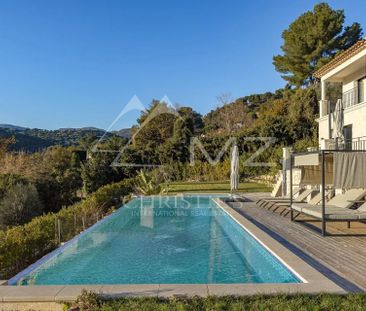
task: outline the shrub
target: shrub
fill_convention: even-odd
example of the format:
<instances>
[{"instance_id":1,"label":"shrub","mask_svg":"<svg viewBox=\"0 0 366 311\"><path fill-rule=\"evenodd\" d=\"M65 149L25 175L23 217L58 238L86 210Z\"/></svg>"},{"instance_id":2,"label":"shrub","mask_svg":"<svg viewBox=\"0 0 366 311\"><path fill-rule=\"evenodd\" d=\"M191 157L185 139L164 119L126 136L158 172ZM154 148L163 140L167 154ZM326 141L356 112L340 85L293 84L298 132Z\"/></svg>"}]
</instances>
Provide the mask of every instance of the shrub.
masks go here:
<instances>
[{"instance_id":1,"label":"shrub","mask_svg":"<svg viewBox=\"0 0 366 311\"><path fill-rule=\"evenodd\" d=\"M32 218L41 214L43 210L42 205L39 199L37 191L34 185L28 184L18 183L8 189L3 198L0 202L0 227L4 227L17 225L21 225L31 220Z\"/></svg>"},{"instance_id":2,"label":"shrub","mask_svg":"<svg viewBox=\"0 0 366 311\"><path fill-rule=\"evenodd\" d=\"M102 302L102 299L95 293L91 291L83 290L82 290L81 294L77 297L77 301L76 299L74 306L73 304L73 309L78 308L76 309L82 311L85 310L97 310L100 306Z\"/></svg>"},{"instance_id":3,"label":"shrub","mask_svg":"<svg viewBox=\"0 0 366 311\"><path fill-rule=\"evenodd\" d=\"M167 189L163 188L160 180L158 180L157 176L152 173L149 173L143 170L140 170L139 174L136 176L135 181L135 189L139 194L146 195L152 195L163 194L167 192Z\"/></svg>"}]
</instances>

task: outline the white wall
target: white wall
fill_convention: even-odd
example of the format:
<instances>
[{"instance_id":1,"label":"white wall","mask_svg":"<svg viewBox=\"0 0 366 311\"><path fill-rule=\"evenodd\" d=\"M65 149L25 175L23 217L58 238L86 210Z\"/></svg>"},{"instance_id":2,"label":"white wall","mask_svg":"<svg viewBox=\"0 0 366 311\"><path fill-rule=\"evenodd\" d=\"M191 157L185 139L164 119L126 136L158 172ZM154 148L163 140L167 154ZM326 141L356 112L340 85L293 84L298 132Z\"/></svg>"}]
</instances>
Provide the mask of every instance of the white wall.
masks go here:
<instances>
[{"instance_id":1,"label":"white wall","mask_svg":"<svg viewBox=\"0 0 366 311\"><path fill-rule=\"evenodd\" d=\"M353 124L352 125L352 132L353 138L361 137L366 136L366 103L362 104L360 104L349 108L344 110L344 124L345 126Z\"/></svg>"},{"instance_id":2,"label":"white wall","mask_svg":"<svg viewBox=\"0 0 366 311\"><path fill-rule=\"evenodd\" d=\"M319 145L321 141L323 139L329 139L328 120L328 116L324 116L326 117L323 117L318 120L319 128Z\"/></svg>"},{"instance_id":3,"label":"white wall","mask_svg":"<svg viewBox=\"0 0 366 311\"><path fill-rule=\"evenodd\" d=\"M360 104L344 109L344 126L352 125L352 132L353 138L361 137L366 136L366 103ZM342 84L342 89L343 93L349 91L357 86L357 80L365 77L366 71L366 65L365 68L361 68L357 71L349 75L343 79ZM329 135L328 124L328 116L325 116L318 119L319 129L319 145L322 139L330 139ZM331 125L333 129L333 119L331 116Z\"/></svg>"},{"instance_id":4,"label":"white wall","mask_svg":"<svg viewBox=\"0 0 366 311\"><path fill-rule=\"evenodd\" d=\"M362 137L366 136L366 102L346 109L344 111L344 126L352 125L352 132L353 138ZM318 119L319 129L319 144L322 139L329 139L328 130L328 116ZM333 119L331 116L331 125L333 129Z\"/></svg>"},{"instance_id":5,"label":"white wall","mask_svg":"<svg viewBox=\"0 0 366 311\"><path fill-rule=\"evenodd\" d=\"M342 87L343 93L348 91L357 86L357 80L361 79L362 78L366 75L366 67L364 68L362 68L356 72L346 77L343 81L343 85Z\"/></svg>"}]
</instances>

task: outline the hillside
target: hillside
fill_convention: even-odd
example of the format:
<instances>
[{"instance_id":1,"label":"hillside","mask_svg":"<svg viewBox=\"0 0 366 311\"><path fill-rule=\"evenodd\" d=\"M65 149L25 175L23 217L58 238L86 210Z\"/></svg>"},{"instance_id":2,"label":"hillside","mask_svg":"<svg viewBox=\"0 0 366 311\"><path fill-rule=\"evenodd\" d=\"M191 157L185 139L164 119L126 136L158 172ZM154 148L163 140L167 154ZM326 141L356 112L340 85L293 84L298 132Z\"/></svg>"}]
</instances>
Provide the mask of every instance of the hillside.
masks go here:
<instances>
[{"instance_id":1,"label":"hillside","mask_svg":"<svg viewBox=\"0 0 366 311\"><path fill-rule=\"evenodd\" d=\"M274 93L268 92L261 94L255 94L238 98L234 101L225 104L211 111L203 118L205 126L205 131L207 135L212 136L223 134L224 135L240 132L253 126L254 122L257 118L261 106L269 101L283 97L283 90L278 90Z\"/></svg>"},{"instance_id":2,"label":"hillside","mask_svg":"<svg viewBox=\"0 0 366 311\"><path fill-rule=\"evenodd\" d=\"M0 128L8 129L19 130L23 130L27 128L23 127L10 124L0 124Z\"/></svg>"},{"instance_id":3,"label":"hillside","mask_svg":"<svg viewBox=\"0 0 366 311\"><path fill-rule=\"evenodd\" d=\"M33 129L23 127L9 124L0 124L0 137L10 137L14 136L17 142L10 148L15 151L20 151L35 152L53 145L69 146L77 144L83 136L92 136L96 138L99 138L105 134L105 130L92 127L78 128L62 128L57 130ZM112 133L108 133L109 137L114 135L127 138L130 138L130 129L124 129Z\"/></svg>"}]
</instances>

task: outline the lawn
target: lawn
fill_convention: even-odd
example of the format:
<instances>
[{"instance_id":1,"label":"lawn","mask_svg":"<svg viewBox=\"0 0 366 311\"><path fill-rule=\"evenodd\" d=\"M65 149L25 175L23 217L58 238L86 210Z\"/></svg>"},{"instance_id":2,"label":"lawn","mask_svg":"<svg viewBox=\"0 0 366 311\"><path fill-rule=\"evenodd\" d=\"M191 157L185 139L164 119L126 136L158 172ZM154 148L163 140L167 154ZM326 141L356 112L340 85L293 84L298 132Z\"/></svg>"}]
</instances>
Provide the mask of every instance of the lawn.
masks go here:
<instances>
[{"instance_id":1,"label":"lawn","mask_svg":"<svg viewBox=\"0 0 366 311\"><path fill-rule=\"evenodd\" d=\"M169 184L169 194L186 193L226 193L230 192L230 181L222 181L220 182L177 182ZM238 192L269 192L273 189L265 185L257 183L251 182L246 182L244 183L240 183L239 187Z\"/></svg>"},{"instance_id":2,"label":"lawn","mask_svg":"<svg viewBox=\"0 0 366 311\"><path fill-rule=\"evenodd\" d=\"M230 296L222 297L194 298L187 299L181 298L164 299L152 298L120 298L115 300L105 301L99 301L95 299L84 300L84 307L90 307L86 310L114 311L125 310L135 311L146 310L156 311L161 310L203 311L206 310L214 311L225 310L286 310L290 311L295 310L299 311L306 310L322 310L326 311L337 310L365 310L366 300L366 296L362 294L334 295L321 294L319 295L285 295L263 296L236 297ZM91 304L86 303L88 300Z\"/></svg>"}]
</instances>

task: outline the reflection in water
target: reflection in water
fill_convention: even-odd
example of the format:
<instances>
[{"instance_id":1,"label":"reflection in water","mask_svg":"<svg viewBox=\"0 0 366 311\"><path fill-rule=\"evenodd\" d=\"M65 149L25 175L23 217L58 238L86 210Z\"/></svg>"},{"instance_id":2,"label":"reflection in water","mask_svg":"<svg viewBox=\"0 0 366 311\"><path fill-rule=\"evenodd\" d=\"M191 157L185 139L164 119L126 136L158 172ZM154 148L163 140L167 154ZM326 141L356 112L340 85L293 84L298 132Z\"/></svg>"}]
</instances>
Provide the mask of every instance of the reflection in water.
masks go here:
<instances>
[{"instance_id":1,"label":"reflection in water","mask_svg":"<svg viewBox=\"0 0 366 311\"><path fill-rule=\"evenodd\" d=\"M140 226L150 228L150 229L154 228L154 209L148 206L141 206L140 209Z\"/></svg>"}]
</instances>

